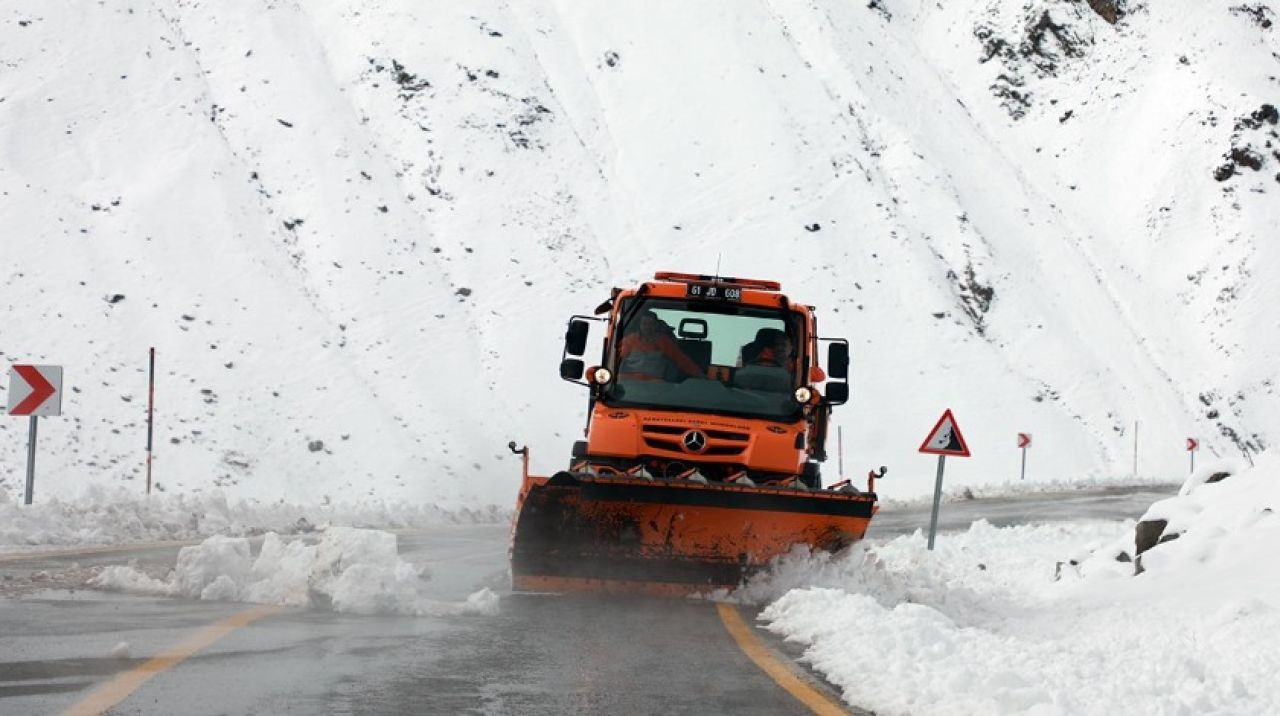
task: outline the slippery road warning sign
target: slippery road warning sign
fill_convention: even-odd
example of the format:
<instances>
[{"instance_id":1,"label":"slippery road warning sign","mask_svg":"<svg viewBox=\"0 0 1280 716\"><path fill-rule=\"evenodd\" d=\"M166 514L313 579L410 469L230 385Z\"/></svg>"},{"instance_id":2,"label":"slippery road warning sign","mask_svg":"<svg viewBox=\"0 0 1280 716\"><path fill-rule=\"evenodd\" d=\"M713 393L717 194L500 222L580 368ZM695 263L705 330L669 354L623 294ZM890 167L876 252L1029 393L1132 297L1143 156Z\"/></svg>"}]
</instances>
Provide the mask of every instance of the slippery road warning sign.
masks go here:
<instances>
[{"instance_id":1,"label":"slippery road warning sign","mask_svg":"<svg viewBox=\"0 0 1280 716\"><path fill-rule=\"evenodd\" d=\"M8 396L8 411L10 415L21 416L38 416L43 417L60 415L61 402L62 366L15 365L11 367Z\"/></svg>"},{"instance_id":2,"label":"slippery road warning sign","mask_svg":"<svg viewBox=\"0 0 1280 716\"><path fill-rule=\"evenodd\" d=\"M954 418L951 411L947 409L919 448L919 452L944 456L969 457L971 454Z\"/></svg>"},{"instance_id":3,"label":"slippery road warning sign","mask_svg":"<svg viewBox=\"0 0 1280 716\"><path fill-rule=\"evenodd\" d=\"M938 461L935 488L928 541L928 549L933 550L935 541L946 456L969 457L970 452L950 409L946 409L942 416L919 448L919 452L938 455Z\"/></svg>"}]
</instances>

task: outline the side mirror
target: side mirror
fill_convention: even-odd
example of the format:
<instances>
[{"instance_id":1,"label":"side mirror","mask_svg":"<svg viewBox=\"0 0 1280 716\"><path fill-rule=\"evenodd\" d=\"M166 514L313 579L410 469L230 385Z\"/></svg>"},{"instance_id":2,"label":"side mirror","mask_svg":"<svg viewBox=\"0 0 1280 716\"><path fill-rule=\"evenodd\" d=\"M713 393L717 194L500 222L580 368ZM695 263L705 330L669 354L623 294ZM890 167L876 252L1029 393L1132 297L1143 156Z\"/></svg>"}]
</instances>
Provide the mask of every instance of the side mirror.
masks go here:
<instances>
[{"instance_id":1,"label":"side mirror","mask_svg":"<svg viewBox=\"0 0 1280 716\"><path fill-rule=\"evenodd\" d=\"M848 384L841 382L828 382L825 387L825 402L832 404L842 404L847 402L849 394Z\"/></svg>"},{"instance_id":2,"label":"side mirror","mask_svg":"<svg viewBox=\"0 0 1280 716\"><path fill-rule=\"evenodd\" d=\"M570 322L565 335L565 352L570 355L575 356L581 356L585 352L588 333L589 331L589 324L585 321L575 319Z\"/></svg>"},{"instance_id":3,"label":"side mirror","mask_svg":"<svg viewBox=\"0 0 1280 716\"><path fill-rule=\"evenodd\" d=\"M831 342L828 347L827 365L826 370L827 374L830 379L841 380L846 380L848 376L849 357L848 344L844 342Z\"/></svg>"},{"instance_id":4,"label":"side mirror","mask_svg":"<svg viewBox=\"0 0 1280 716\"><path fill-rule=\"evenodd\" d=\"M573 358L563 359L560 365L560 374L563 380L576 381L581 380L584 374L585 366L582 360Z\"/></svg>"}]
</instances>

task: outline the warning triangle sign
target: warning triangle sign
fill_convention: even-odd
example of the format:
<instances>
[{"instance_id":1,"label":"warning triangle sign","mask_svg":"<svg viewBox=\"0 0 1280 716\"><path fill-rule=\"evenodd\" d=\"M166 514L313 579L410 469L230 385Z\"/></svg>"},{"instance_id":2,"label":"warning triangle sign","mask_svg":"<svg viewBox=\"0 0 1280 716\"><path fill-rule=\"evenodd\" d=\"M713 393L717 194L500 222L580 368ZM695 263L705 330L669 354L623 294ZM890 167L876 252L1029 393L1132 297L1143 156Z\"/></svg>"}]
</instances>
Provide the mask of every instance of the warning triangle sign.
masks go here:
<instances>
[{"instance_id":1,"label":"warning triangle sign","mask_svg":"<svg viewBox=\"0 0 1280 716\"><path fill-rule=\"evenodd\" d=\"M947 409L919 448L919 452L933 454L963 457L970 457L970 452L950 409Z\"/></svg>"}]
</instances>

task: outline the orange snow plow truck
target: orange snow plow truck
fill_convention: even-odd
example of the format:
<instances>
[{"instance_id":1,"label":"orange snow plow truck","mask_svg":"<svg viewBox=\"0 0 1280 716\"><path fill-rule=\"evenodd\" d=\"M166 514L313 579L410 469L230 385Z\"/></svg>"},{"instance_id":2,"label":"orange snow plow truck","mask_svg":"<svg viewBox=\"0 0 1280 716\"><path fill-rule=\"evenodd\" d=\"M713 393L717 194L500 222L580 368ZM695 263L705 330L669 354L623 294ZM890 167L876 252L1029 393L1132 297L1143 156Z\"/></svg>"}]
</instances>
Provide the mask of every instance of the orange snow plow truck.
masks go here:
<instances>
[{"instance_id":1,"label":"orange snow plow truck","mask_svg":"<svg viewBox=\"0 0 1280 716\"><path fill-rule=\"evenodd\" d=\"M587 439L574 444L568 468L548 477L530 475L528 448L508 447L523 457L524 473L514 520L511 550L512 587L520 591L604 591L685 594L738 585L744 577L800 544L816 550L836 550L862 538L878 506L873 484L886 470L870 473L865 493L844 480L823 489L818 465L827 459L826 442L831 408L847 401L848 343L843 339L819 338L812 308L789 301L777 282L664 272L636 288L618 289L589 316L573 316L568 324L560 377L589 389ZM598 365L587 367L583 359L592 323L603 328L603 351ZM825 346L825 366L818 358Z\"/></svg>"}]
</instances>

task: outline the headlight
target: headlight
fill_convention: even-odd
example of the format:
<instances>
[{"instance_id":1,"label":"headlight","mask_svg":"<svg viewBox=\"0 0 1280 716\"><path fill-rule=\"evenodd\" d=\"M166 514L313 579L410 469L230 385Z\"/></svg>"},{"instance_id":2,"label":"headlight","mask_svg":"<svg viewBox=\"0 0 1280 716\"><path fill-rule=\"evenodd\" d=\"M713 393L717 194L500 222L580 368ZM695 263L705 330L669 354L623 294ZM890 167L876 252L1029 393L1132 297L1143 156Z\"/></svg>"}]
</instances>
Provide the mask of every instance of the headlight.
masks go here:
<instances>
[{"instance_id":1,"label":"headlight","mask_svg":"<svg viewBox=\"0 0 1280 716\"><path fill-rule=\"evenodd\" d=\"M800 387L795 390L794 395L796 401L801 404L809 402L812 396L812 392L810 388L806 387Z\"/></svg>"},{"instance_id":2,"label":"headlight","mask_svg":"<svg viewBox=\"0 0 1280 716\"><path fill-rule=\"evenodd\" d=\"M612 376L611 372L607 368L601 367L594 371L593 376L595 383L601 385L606 384L611 380Z\"/></svg>"}]
</instances>

